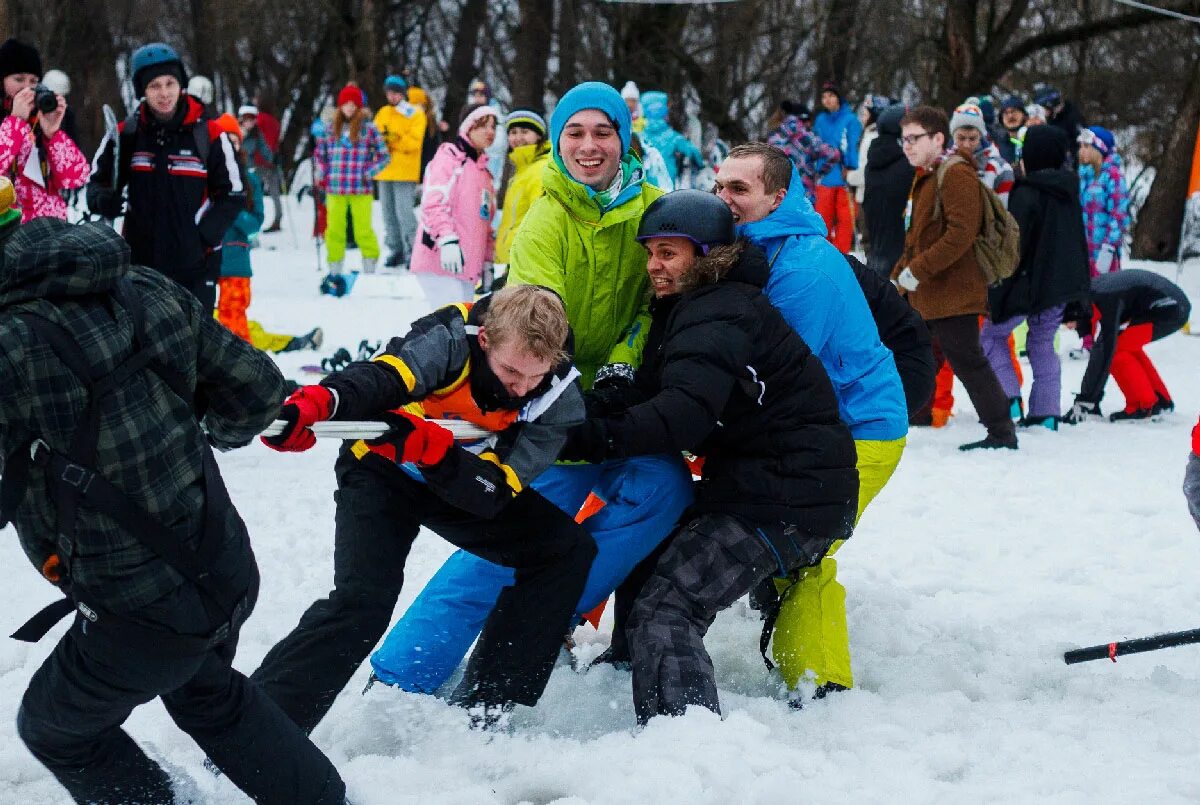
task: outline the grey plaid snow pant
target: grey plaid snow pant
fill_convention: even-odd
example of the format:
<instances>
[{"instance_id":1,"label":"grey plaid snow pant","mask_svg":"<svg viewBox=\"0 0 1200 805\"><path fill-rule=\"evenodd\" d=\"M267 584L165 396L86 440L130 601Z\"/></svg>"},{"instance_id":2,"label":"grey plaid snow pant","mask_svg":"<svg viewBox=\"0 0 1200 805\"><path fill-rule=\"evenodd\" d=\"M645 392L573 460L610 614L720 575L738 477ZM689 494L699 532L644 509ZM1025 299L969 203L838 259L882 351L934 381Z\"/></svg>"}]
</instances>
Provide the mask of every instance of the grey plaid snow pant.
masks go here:
<instances>
[{"instance_id":1,"label":"grey plaid snow pant","mask_svg":"<svg viewBox=\"0 0 1200 805\"><path fill-rule=\"evenodd\" d=\"M1200 528L1200 457L1195 454L1189 454L1184 480L1183 489L1190 513L1198 528Z\"/></svg>"},{"instance_id":2,"label":"grey plaid snow pant","mask_svg":"<svg viewBox=\"0 0 1200 805\"><path fill-rule=\"evenodd\" d=\"M779 572L779 563L763 537L736 517L706 513L678 529L670 539L669 546L633 606L627 630L632 662L634 704L639 723L645 723L655 715L681 715L689 705L698 705L720 713L712 661L702 641L717 614L734 603L764 579Z\"/></svg>"}]
</instances>

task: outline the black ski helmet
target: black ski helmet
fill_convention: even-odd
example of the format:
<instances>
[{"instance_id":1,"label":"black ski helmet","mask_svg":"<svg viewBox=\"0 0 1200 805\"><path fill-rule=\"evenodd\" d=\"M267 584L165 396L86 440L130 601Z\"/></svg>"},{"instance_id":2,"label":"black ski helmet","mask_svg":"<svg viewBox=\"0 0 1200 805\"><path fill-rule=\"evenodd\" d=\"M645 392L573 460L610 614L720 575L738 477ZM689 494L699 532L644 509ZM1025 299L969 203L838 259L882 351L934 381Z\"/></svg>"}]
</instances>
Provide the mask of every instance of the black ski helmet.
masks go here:
<instances>
[{"instance_id":1,"label":"black ski helmet","mask_svg":"<svg viewBox=\"0 0 1200 805\"><path fill-rule=\"evenodd\" d=\"M732 212L716 195L693 189L681 189L664 195L655 200L643 213L636 238L639 242L656 237L686 237L700 247L703 254L707 254L712 247L731 244L736 240L736 232Z\"/></svg>"}]
</instances>

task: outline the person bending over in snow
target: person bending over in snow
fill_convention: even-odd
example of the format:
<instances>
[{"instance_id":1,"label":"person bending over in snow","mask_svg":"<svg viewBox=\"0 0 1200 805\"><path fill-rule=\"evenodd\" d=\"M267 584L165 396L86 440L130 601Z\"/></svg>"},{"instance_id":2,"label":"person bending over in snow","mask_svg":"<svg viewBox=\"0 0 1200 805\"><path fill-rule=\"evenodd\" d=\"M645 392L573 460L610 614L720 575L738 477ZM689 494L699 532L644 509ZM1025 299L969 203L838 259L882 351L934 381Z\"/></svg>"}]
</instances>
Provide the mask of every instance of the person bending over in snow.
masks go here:
<instances>
[{"instance_id":1,"label":"person bending over in snow","mask_svg":"<svg viewBox=\"0 0 1200 805\"><path fill-rule=\"evenodd\" d=\"M515 704L533 705L540 697L571 621L596 549L586 531L527 484L555 460L570 427L584 420L584 409L570 356L571 338L561 298L542 287L524 286L506 289L480 301L447 306L414 322L408 336L392 338L381 354L295 392L283 406L286 431L263 441L281 451L303 451L316 442L310 426L319 420L385 418L393 428L381 439L347 444L336 461L335 590L311 606L293 632L271 650L253 677L307 733L315 727L388 625L402 586L406 557L422 525L456 545L515 571L515 581L499 594L453 701L466 707L483 706L485 723ZM479 442L455 446L451 432L424 417L459 419L481 426L494 434Z\"/></svg>"},{"instance_id":2,"label":"person bending over in snow","mask_svg":"<svg viewBox=\"0 0 1200 805\"><path fill-rule=\"evenodd\" d=\"M1091 280L1090 291L1091 304L1070 304L1064 314L1064 324L1082 335L1091 334L1096 338L1080 390L1063 422L1076 424L1088 418L1101 416L1100 403L1110 371L1125 398L1125 408L1109 416L1110 421L1145 419L1175 408L1170 393L1144 350L1147 344L1177 332L1189 320L1191 304L1183 290L1160 275L1144 270L1128 269L1117 273L1101 274Z\"/></svg>"},{"instance_id":3,"label":"person bending over in snow","mask_svg":"<svg viewBox=\"0 0 1200 805\"><path fill-rule=\"evenodd\" d=\"M855 447L849 429L840 421L837 397L822 364L763 293L770 270L765 254L752 244L736 239L733 215L719 199L702 191L680 190L654 201L642 218L637 238L650 254L647 269L655 296L645 361L629 385L589 395L589 420L571 432L562 458L597 462L650 453L689 451L705 459L694 502L635 599L626 632L632 663L635 710L641 724L656 715L678 715L693 703L720 712L712 664L702 640L716 615L764 580L817 564L834 543L850 536L857 506L858 482Z\"/></svg>"}]
</instances>

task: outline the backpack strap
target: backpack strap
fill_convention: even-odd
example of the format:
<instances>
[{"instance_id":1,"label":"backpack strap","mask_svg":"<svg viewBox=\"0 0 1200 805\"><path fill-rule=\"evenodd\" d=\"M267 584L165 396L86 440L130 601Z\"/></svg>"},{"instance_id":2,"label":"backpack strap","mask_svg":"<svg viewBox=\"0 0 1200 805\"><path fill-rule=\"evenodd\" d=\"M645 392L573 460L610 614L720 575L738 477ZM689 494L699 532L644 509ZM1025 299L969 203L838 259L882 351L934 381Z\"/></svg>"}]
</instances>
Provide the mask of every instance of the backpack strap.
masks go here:
<instances>
[{"instance_id":1,"label":"backpack strap","mask_svg":"<svg viewBox=\"0 0 1200 805\"><path fill-rule=\"evenodd\" d=\"M950 168L957 164L965 164L966 160L957 154L954 154L942 161L936 170L935 175L936 186L935 197L935 203L933 217L936 219L942 217L942 189L946 174Z\"/></svg>"}]
</instances>

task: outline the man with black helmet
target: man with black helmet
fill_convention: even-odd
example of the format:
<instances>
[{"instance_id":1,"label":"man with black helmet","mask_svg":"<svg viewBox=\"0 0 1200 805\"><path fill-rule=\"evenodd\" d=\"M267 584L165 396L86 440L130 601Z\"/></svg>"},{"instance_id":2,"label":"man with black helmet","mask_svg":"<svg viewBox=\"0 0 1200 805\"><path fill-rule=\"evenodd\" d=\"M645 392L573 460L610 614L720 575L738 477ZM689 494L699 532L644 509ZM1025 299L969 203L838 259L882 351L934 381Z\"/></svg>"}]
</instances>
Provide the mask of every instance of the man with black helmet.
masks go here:
<instances>
[{"instance_id":1,"label":"man with black helmet","mask_svg":"<svg viewBox=\"0 0 1200 805\"><path fill-rule=\"evenodd\" d=\"M626 631L632 662L635 709L640 723L658 715L679 715L691 704L720 712L713 668L702 639L717 614L766 579L817 564L835 542L850 536L857 505L858 479L855 448L849 429L840 421L837 397L822 365L763 292L770 270L766 254L749 242L736 239L733 215L724 203L709 193L682 189L654 201L643 215L637 237L649 254L647 269L654 298L645 359L629 388L590 393L588 422L573 430L561 457L596 462L662 452L686 451L705 458L694 504L636 597Z\"/></svg>"},{"instance_id":2,"label":"man with black helmet","mask_svg":"<svg viewBox=\"0 0 1200 805\"><path fill-rule=\"evenodd\" d=\"M87 194L90 211L109 219L124 215L123 237L130 244L133 263L155 268L188 289L211 312L215 304L223 235L245 205L244 180L231 142L215 121L206 120L203 103L182 91L188 77L176 50L162 43L150 43L135 51L130 62L135 95L142 100L120 127L116 139L106 136L98 149ZM127 204L122 205L122 193L127 190Z\"/></svg>"}]
</instances>

